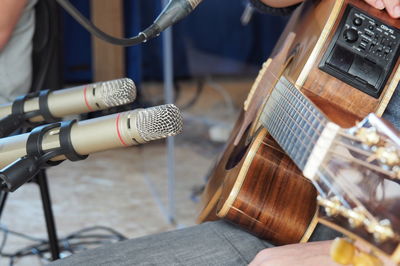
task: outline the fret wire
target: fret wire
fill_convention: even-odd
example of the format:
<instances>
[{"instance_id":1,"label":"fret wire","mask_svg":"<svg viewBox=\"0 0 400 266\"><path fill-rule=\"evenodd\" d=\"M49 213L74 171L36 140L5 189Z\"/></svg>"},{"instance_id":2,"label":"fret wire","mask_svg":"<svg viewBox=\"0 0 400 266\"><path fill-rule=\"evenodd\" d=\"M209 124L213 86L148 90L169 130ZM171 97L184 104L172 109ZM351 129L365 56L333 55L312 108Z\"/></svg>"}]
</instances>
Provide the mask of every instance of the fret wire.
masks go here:
<instances>
[{"instance_id":1,"label":"fret wire","mask_svg":"<svg viewBox=\"0 0 400 266\"><path fill-rule=\"evenodd\" d=\"M354 158L348 157L344 157L340 154L338 154L345 158L349 160L353 160L354 162L362 164L367 167L383 174L385 174L389 176L393 176L393 174L392 173L383 171L381 168L377 167L372 167L372 165L364 163L361 161ZM300 145L301 143L303 147L304 147L309 151L308 147L305 144L304 146L304 142L300 141ZM286 121L281 118L280 119L281 121L286 124ZM278 106L281 110L281 106L279 105ZM267 116L267 113L263 114ZM291 127L289 130L293 131L292 130ZM312 143L315 144L315 142ZM291 117L290 119L292 119ZM309 137L308 135L307 137ZM336 140L335 142L337 142ZM333 151L332 153L334 153ZM311 144L311 141L310 142Z\"/></svg>"},{"instance_id":2,"label":"fret wire","mask_svg":"<svg viewBox=\"0 0 400 266\"><path fill-rule=\"evenodd\" d=\"M362 206L358 203L357 199L353 199L353 200L355 203L357 205ZM333 187L331 186L332 185L327 182L325 180L325 183L329 184L327 185L332 187L331 188ZM304 147L304 144L301 140L300 142ZM283 121L284 124L285 122L286 124L285 120L282 120L282 119L281 117L281 121ZM283 108L279 105L277 106L281 109ZM292 119L294 118L290 117L291 120L294 120ZM330 175L332 174L328 171L328 172ZM338 195L336 191L336 193L335 192L333 192ZM305 136L309 137L308 135ZM325 168L324 165L323 167ZM266 113L265 115L267 115ZM290 128L289 130L291 130Z\"/></svg>"},{"instance_id":3,"label":"fret wire","mask_svg":"<svg viewBox=\"0 0 400 266\"><path fill-rule=\"evenodd\" d=\"M300 139L297 137L296 137L299 141L302 146L309 152L311 153L311 150L308 150L308 147L303 143L302 139ZM280 120L284 123L286 123L285 120ZM265 116L270 116L267 114L265 114ZM269 129L267 130L271 132L269 133L272 133Z\"/></svg>"},{"instance_id":4,"label":"fret wire","mask_svg":"<svg viewBox=\"0 0 400 266\"><path fill-rule=\"evenodd\" d=\"M262 116L267 117L269 119L273 119L268 112L263 112ZM282 117L278 117L278 119L282 122L286 123L286 119L285 121ZM306 133L305 136L307 138L309 138L309 140L312 140L312 137ZM316 141L313 141L312 144L316 145ZM270 112L274 115L275 115L276 112ZM289 116L289 119L292 120L293 120L293 118ZM270 132L270 129L268 129L272 127L266 127ZM282 107L278 105L278 108L280 108ZM296 124L298 125L297 122ZM321 135L320 137L322 137Z\"/></svg>"},{"instance_id":5,"label":"fret wire","mask_svg":"<svg viewBox=\"0 0 400 266\"><path fill-rule=\"evenodd\" d=\"M279 80L278 83L270 95L270 99L268 99L266 107L263 112L265 116L269 118L267 122L267 127L271 134L274 134L274 138L280 142L287 152L300 168L303 168L312 151L311 145L315 144L323 129L327 121L316 109L310 110L313 106L308 102L306 98L299 98L302 96L292 92L295 88L286 85L283 81ZM284 130L284 125L292 134L292 136L283 138ZM283 93L282 90L294 96L295 102L293 103L287 98L287 94ZM288 121L283 121L283 123L278 122L283 120L280 116L285 112L289 117ZM266 115L267 107L273 115ZM285 104L292 107L288 112L287 107L283 106ZM306 132L304 126L300 126L302 121L307 127ZM304 150L301 148L305 149L305 154L300 154L299 152ZM309 140L306 145L303 141L307 139ZM294 145L296 141L302 145ZM307 120L306 115L311 121L311 123ZM300 133L301 139L296 133ZM299 121L300 117L303 119Z\"/></svg>"},{"instance_id":6,"label":"fret wire","mask_svg":"<svg viewBox=\"0 0 400 266\"><path fill-rule=\"evenodd\" d=\"M312 115L318 119L321 123L325 123L326 121L325 117L324 117L314 105L314 104L305 98L294 86L294 85L285 78L282 82L281 78L278 82L280 82L288 89L287 91L300 101L306 109L311 112ZM321 117L325 120L320 120L319 116L323 116ZM289 84L288 85L284 84L284 80L285 81ZM310 109L310 106L315 108L311 109ZM284 97L286 96L284 95L283 95Z\"/></svg>"},{"instance_id":7,"label":"fret wire","mask_svg":"<svg viewBox=\"0 0 400 266\"><path fill-rule=\"evenodd\" d=\"M276 79L279 83L280 79L274 75L271 71L268 71L272 76L275 80L273 81L276 81ZM343 133L339 131L338 133L341 135L343 135ZM377 220L373 218L375 217L373 217L371 218L374 220ZM342 99L345 100L346 102L346 99ZM330 185L329 183L328 186ZM269 84L271 84L270 82ZM348 137L347 135L346 137ZM311 143L310 141L309 143ZM368 213L369 215L369 212Z\"/></svg>"},{"instance_id":8,"label":"fret wire","mask_svg":"<svg viewBox=\"0 0 400 266\"><path fill-rule=\"evenodd\" d=\"M288 84L289 82L289 86L286 86L284 83L285 87L292 87L298 92L297 88L293 87L295 86L283 76L280 78L276 77L272 72L270 73L277 81L277 83L283 83L282 78L287 81ZM309 103L312 107L313 105L314 104L310 104L310 102L305 99L307 98L303 97L300 96L302 96L299 92L297 96L292 92L289 89L289 93L290 93L300 100L305 101L303 102L302 102L305 107L307 105L303 103ZM326 120L322 121L320 119L320 122L326 122ZM275 90L276 86L275 87L273 91ZM317 110L316 108L315 110Z\"/></svg>"},{"instance_id":9,"label":"fret wire","mask_svg":"<svg viewBox=\"0 0 400 266\"><path fill-rule=\"evenodd\" d=\"M285 94L280 91L279 88L276 87L271 94L270 98L271 97L272 97L274 90L286 99L288 104L291 106L296 110L296 106L293 105L292 101L285 96ZM308 118L304 117L304 115L300 113L300 116L305 119L304 120L306 123L311 124L309 123L308 122ZM314 115L312 116L316 117L321 123L326 123L326 120L321 120L317 117ZM307 106L302 103L303 107L306 107L307 109ZM288 90L292 95L294 94ZM268 105L268 102L267 103Z\"/></svg>"},{"instance_id":10,"label":"fret wire","mask_svg":"<svg viewBox=\"0 0 400 266\"><path fill-rule=\"evenodd\" d=\"M302 118L304 118L303 120L306 124L311 125L312 129L313 127L315 131L317 131L318 134L322 133L310 123L309 122L305 117ZM271 94L270 99L268 100L272 100L276 101L276 99L274 95L275 94ZM308 135L306 134L311 135L307 132L304 132L303 126L300 125L300 127L305 134ZM278 93L281 95L283 95L278 89L277 92ZM288 101L289 105L293 106L293 104L289 102ZM298 125L299 125L299 123L295 123ZM288 116L292 118L290 115ZM303 116L302 113L301 116ZM267 104L268 106L268 103Z\"/></svg>"},{"instance_id":11,"label":"fret wire","mask_svg":"<svg viewBox=\"0 0 400 266\"><path fill-rule=\"evenodd\" d=\"M277 104L275 105L277 106L286 113L291 120L294 121L295 124L300 127L305 135L311 137L308 133L309 132L304 131L304 130L300 125L300 124L295 121L292 116L291 117L289 113L288 115L286 108L285 110L281 105ZM267 101L270 102L268 101L275 100L273 101L277 102L277 100L274 96L274 94L271 94L270 99ZM264 111L263 114L268 113ZM265 107L268 107L268 103L267 102L267 106ZM273 111L272 111L272 112L276 113ZM322 132L317 132L320 133Z\"/></svg>"},{"instance_id":12,"label":"fret wire","mask_svg":"<svg viewBox=\"0 0 400 266\"><path fill-rule=\"evenodd\" d=\"M274 89L276 90L273 90L282 95L284 95L283 93L278 90ZM272 96L274 95L272 93L271 95L271 99L272 97L275 102L276 102L276 98ZM304 120L304 122L310 125L313 125L311 124L306 120ZM316 118L321 121L318 117L314 116ZM306 132L305 131L306 135L310 135ZM289 101L288 103L293 106ZM270 103L272 102L269 102L269 105L271 105ZM291 116L290 118L293 120L293 119ZM274 108L270 108L268 109L272 109ZM263 112L266 113L266 112L267 111ZM316 143L314 142L313 142L314 144ZM302 126L301 128L303 128ZM268 103L267 104L268 106ZM315 127L314 128L315 130Z\"/></svg>"},{"instance_id":13,"label":"fret wire","mask_svg":"<svg viewBox=\"0 0 400 266\"><path fill-rule=\"evenodd\" d=\"M275 95L271 95L271 99L275 101L274 102L270 102L271 108L272 109L276 109L278 108L285 111L286 113L285 109L282 108L281 105L276 104L277 102L275 97L273 96ZM306 134L304 135L310 139L312 138L308 133L303 130L302 131ZM300 125L292 118L294 117L289 116L289 119L295 122L295 124ZM271 112L274 116L274 121L276 121L275 114L276 116L276 112ZM268 112L263 112L263 116L267 116ZM278 118L282 121L284 121L286 120L282 120L282 117ZM269 119L272 119L271 115L270 117L269 115ZM312 142L312 144L316 144L316 142ZM272 128L275 129L275 128L276 127ZM287 122L283 122L285 123ZM300 128L302 128L301 126Z\"/></svg>"},{"instance_id":14,"label":"fret wire","mask_svg":"<svg viewBox=\"0 0 400 266\"><path fill-rule=\"evenodd\" d=\"M272 132L278 131L279 122L276 113L273 113L271 117L270 118L271 122L270 120L271 127L272 126L269 130ZM275 110L275 108L277 107L273 106Z\"/></svg>"},{"instance_id":15,"label":"fret wire","mask_svg":"<svg viewBox=\"0 0 400 266\"><path fill-rule=\"evenodd\" d=\"M283 136L281 136L284 132L283 124L281 124L281 127L279 132L280 134L276 136L277 139L281 139L282 141L282 147L283 145L286 149L287 153L291 154L292 152L290 149L290 144L293 140L294 137L292 136L296 135L296 131L294 127L293 129L293 123L289 123L287 127L291 131L295 134L285 134L290 136L283 138ZM276 101L278 106L282 106L282 98L280 98ZM287 111L283 108L280 108L280 110ZM281 114L279 114L279 117L281 117ZM291 114L288 115L291 116Z\"/></svg>"},{"instance_id":16,"label":"fret wire","mask_svg":"<svg viewBox=\"0 0 400 266\"><path fill-rule=\"evenodd\" d=\"M292 116L288 115L289 119L293 121L303 132L305 136L310 137L308 138L313 139L311 135L308 134L308 132L304 131L303 127L302 127L294 120ZM286 111L281 105L277 104L271 107L277 106L280 110L282 110L286 113L287 113L287 109ZM276 104L277 100L274 96L274 94L272 94L269 100L274 100ZM265 115L269 112L263 112L264 116ZM285 121L286 120L282 120L282 116L280 119L283 121ZM277 113L273 111L272 111L271 113ZM316 142L313 142L313 144L316 144ZM274 107L273 109L275 109ZM319 131L318 133L320 133Z\"/></svg>"},{"instance_id":17,"label":"fret wire","mask_svg":"<svg viewBox=\"0 0 400 266\"><path fill-rule=\"evenodd\" d=\"M279 82L281 78L282 77L277 77L275 74L270 71L269 70L269 74L271 74L273 78L273 81L277 81ZM352 105L352 102L346 99L347 98L342 98L341 100L346 102L348 105Z\"/></svg>"},{"instance_id":18,"label":"fret wire","mask_svg":"<svg viewBox=\"0 0 400 266\"><path fill-rule=\"evenodd\" d=\"M273 113L274 117L276 117L276 112ZM276 107L274 108L278 108L281 109L279 105ZM281 123L279 123L282 128L283 124ZM291 135L294 136L296 139L296 135L294 134ZM293 129L291 128L288 130L293 131ZM282 129L279 131L277 132L282 132L283 130ZM287 151L288 153L291 151ZM287 123L285 122L284 122L285 124ZM277 136L274 137L277 138ZM272 130L274 131L276 130ZM272 132L274 133L276 132Z\"/></svg>"},{"instance_id":19,"label":"fret wire","mask_svg":"<svg viewBox=\"0 0 400 266\"><path fill-rule=\"evenodd\" d=\"M275 117L274 118L270 116L271 115L267 112L263 112L263 116L267 117L267 119L272 120L275 122L272 129L276 129L276 123L277 121ZM299 139L296 135L297 140L299 140L299 141L302 146L307 152L311 153L312 149L310 149L307 147L309 146L304 144L303 139ZM306 134L305 137L306 139L307 137L309 141L309 145L310 143L315 145L317 141L313 141L313 140L310 136ZM283 120L282 117L278 117L278 120L286 124L287 123L286 120ZM271 127L267 127L268 130L271 134ZM276 106L280 109L282 109L283 108L279 105ZM276 115L276 112L272 112L272 115ZM293 120L292 116L288 118L291 120ZM275 104L275 102L270 102L273 104ZM323 136L319 136L320 139ZM271 96L272 98L272 95Z\"/></svg>"},{"instance_id":20,"label":"fret wire","mask_svg":"<svg viewBox=\"0 0 400 266\"><path fill-rule=\"evenodd\" d=\"M320 137L321 133L319 132L322 132L322 128L320 131L319 126L323 127L326 126L321 124L321 122L316 129L317 134L312 134L314 135L312 141L309 141L307 145L307 147L310 151L311 149L310 144L311 146L314 141L314 138L316 138ZM302 162L305 166L307 158L304 156L302 160ZM313 116L313 117L310 118L315 121L316 117L317 116ZM302 112L306 112L308 111L304 108L303 107ZM310 130L311 127L310 126L308 130Z\"/></svg>"},{"instance_id":21,"label":"fret wire","mask_svg":"<svg viewBox=\"0 0 400 266\"><path fill-rule=\"evenodd\" d=\"M282 92L276 88L272 91L270 98L271 98L274 93L274 91L275 91L280 94L284 96L284 98L286 98ZM288 101L289 105L293 106L293 104L292 103ZM320 119L314 115L314 119L316 117L319 121ZM305 120L303 120L307 123L309 121ZM275 101L276 101L275 97L273 97ZM308 134L306 131L305 134ZM294 94L291 92L290 92L290 93ZM303 106L305 106L304 103ZM326 122L325 120L324 123ZM302 130L304 131L303 128ZM310 124L309 122L308 124ZM267 104L268 106L268 103Z\"/></svg>"}]
</instances>

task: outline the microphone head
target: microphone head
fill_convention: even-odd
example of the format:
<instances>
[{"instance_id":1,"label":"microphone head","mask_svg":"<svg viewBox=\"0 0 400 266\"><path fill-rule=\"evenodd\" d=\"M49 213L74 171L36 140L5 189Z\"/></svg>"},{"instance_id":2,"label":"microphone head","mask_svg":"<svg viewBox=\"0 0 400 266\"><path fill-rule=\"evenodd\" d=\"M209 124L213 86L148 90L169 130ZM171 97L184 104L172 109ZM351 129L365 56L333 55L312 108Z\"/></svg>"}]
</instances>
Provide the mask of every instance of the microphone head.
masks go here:
<instances>
[{"instance_id":1,"label":"microphone head","mask_svg":"<svg viewBox=\"0 0 400 266\"><path fill-rule=\"evenodd\" d=\"M182 131L183 125L183 118L179 109L175 105L171 104L166 104L168 105L163 105L149 108L138 111L136 115L136 127L141 138L145 140L146 142L159 139L165 138L169 136L173 136L178 134Z\"/></svg>"},{"instance_id":2,"label":"microphone head","mask_svg":"<svg viewBox=\"0 0 400 266\"><path fill-rule=\"evenodd\" d=\"M105 107L111 107L118 106L126 104L133 102L136 98L136 88L135 84L132 79L127 78L119 79L108 81L96 83L93 85L97 93L99 93L100 100L107 106Z\"/></svg>"}]
</instances>

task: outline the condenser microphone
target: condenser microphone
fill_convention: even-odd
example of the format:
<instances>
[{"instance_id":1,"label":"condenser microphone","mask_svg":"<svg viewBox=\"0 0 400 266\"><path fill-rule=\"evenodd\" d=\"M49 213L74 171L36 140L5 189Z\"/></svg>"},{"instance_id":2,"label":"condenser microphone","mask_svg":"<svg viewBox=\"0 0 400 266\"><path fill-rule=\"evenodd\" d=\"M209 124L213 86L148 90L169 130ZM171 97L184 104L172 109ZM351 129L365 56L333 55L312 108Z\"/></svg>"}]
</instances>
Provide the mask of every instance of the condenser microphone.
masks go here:
<instances>
[{"instance_id":1,"label":"condenser microphone","mask_svg":"<svg viewBox=\"0 0 400 266\"><path fill-rule=\"evenodd\" d=\"M117 38L107 34L98 28L71 4L69 0L56 0L65 10L68 13L80 24L93 35L103 40L112 44L124 46L131 46L139 44L157 36L168 27L174 24L185 17L193 11L203 0L170 0L170 1L150 27L147 28L141 32L136 36L129 38Z\"/></svg>"},{"instance_id":2,"label":"condenser microphone","mask_svg":"<svg viewBox=\"0 0 400 266\"><path fill-rule=\"evenodd\" d=\"M0 137L4 137L8 134L19 128L25 122L53 122L65 116L86 113L94 111L103 110L112 107L130 103L134 101L136 97L136 87L133 81L127 78L95 83L71 88L53 91L42 91L36 94L30 94L19 97L12 103L0 105L0 119L2 119L0 125Z\"/></svg>"},{"instance_id":3,"label":"condenser microphone","mask_svg":"<svg viewBox=\"0 0 400 266\"><path fill-rule=\"evenodd\" d=\"M203 0L170 0L166 7L163 10L153 23L152 25L139 34L143 34L145 36L145 40L148 40L157 36L163 31L167 28L173 25L191 13Z\"/></svg>"},{"instance_id":4,"label":"condenser microphone","mask_svg":"<svg viewBox=\"0 0 400 266\"><path fill-rule=\"evenodd\" d=\"M175 105L169 104L143 109L137 109L133 111L129 111L77 122L67 121L43 126L36 128L29 133L9 137L0 139L0 170L20 158L28 156L39 157L49 152L60 150L64 153L50 159L53 161L68 159L72 160L93 153L121 147L126 147L146 143L150 141L164 138L176 135L182 131L183 121L180 111Z\"/></svg>"}]
</instances>

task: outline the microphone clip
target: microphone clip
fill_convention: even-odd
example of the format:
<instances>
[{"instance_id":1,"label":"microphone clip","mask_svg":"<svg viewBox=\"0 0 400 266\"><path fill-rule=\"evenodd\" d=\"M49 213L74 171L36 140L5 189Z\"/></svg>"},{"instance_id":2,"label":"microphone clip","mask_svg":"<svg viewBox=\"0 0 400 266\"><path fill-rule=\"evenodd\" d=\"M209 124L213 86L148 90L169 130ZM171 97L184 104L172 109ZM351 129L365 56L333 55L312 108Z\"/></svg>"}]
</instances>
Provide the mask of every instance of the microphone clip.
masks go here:
<instances>
[{"instance_id":1,"label":"microphone clip","mask_svg":"<svg viewBox=\"0 0 400 266\"><path fill-rule=\"evenodd\" d=\"M32 179L39 171L41 169L46 168L60 164L63 161L51 161L51 159L61 155L72 161L85 160L88 156L84 156L77 153L73 147L70 136L72 127L76 120L72 120L70 121L58 122L53 124L45 125L36 128L31 131L28 137L26 147L27 155L15 161L0 171L0 189L9 192L13 192L21 186ZM59 147L43 151L42 145L43 137L52 130L55 130L54 134L58 134L60 146Z\"/></svg>"},{"instance_id":2,"label":"microphone clip","mask_svg":"<svg viewBox=\"0 0 400 266\"><path fill-rule=\"evenodd\" d=\"M0 120L0 138L6 137L10 135L10 134L23 126L34 126L38 124L28 120L34 117L42 116L45 121L50 122L55 122L59 121L51 113L49 109L48 102L48 97L50 93L50 90L46 90L37 92L17 97L12 104L11 109L12 110L11 114L7 116ZM34 111L26 112L25 113L24 106L27 101L36 97L38 98L39 104L39 109Z\"/></svg>"}]
</instances>

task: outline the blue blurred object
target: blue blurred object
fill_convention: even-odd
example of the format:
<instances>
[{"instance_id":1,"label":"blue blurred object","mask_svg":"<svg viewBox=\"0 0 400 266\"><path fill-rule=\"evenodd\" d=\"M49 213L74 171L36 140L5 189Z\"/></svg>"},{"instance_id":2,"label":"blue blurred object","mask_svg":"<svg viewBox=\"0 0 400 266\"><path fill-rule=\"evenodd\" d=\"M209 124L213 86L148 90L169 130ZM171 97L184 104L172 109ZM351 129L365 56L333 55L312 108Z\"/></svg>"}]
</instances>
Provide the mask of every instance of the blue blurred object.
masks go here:
<instances>
[{"instance_id":1,"label":"blue blurred object","mask_svg":"<svg viewBox=\"0 0 400 266\"><path fill-rule=\"evenodd\" d=\"M63 11L62 13L64 26L64 78L66 83L87 82L91 81L93 76L92 69L91 42L91 35L71 17ZM71 0L71 3L82 12L85 16L90 17L90 1Z\"/></svg>"},{"instance_id":2,"label":"blue blurred object","mask_svg":"<svg viewBox=\"0 0 400 266\"><path fill-rule=\"evenodd\" d=\"M205 0L189 17L174 26L173 34L174 60L174 68L175 78L181 78L211 75L243 75L256 72L269 55L286 22L286 18L269 16L255 13L249 24L245 26L242 25L240 19L245 7L246 1L219 0L217 1ZM92 75L91 66L91 43L89 34L67 15L65 21L65 77L67 82L91 80ZM138 46L127 48L126 58L127 76L133 78L138 84L142 80L162 80L162 51L161 38L157 38ZM152 23L161 10L161 0L125 0L125 24L126 36L133 36ZM73 4L86 15L89 16L89 6L88 1L71 0Z\"/></svg>"}]
</instances>

